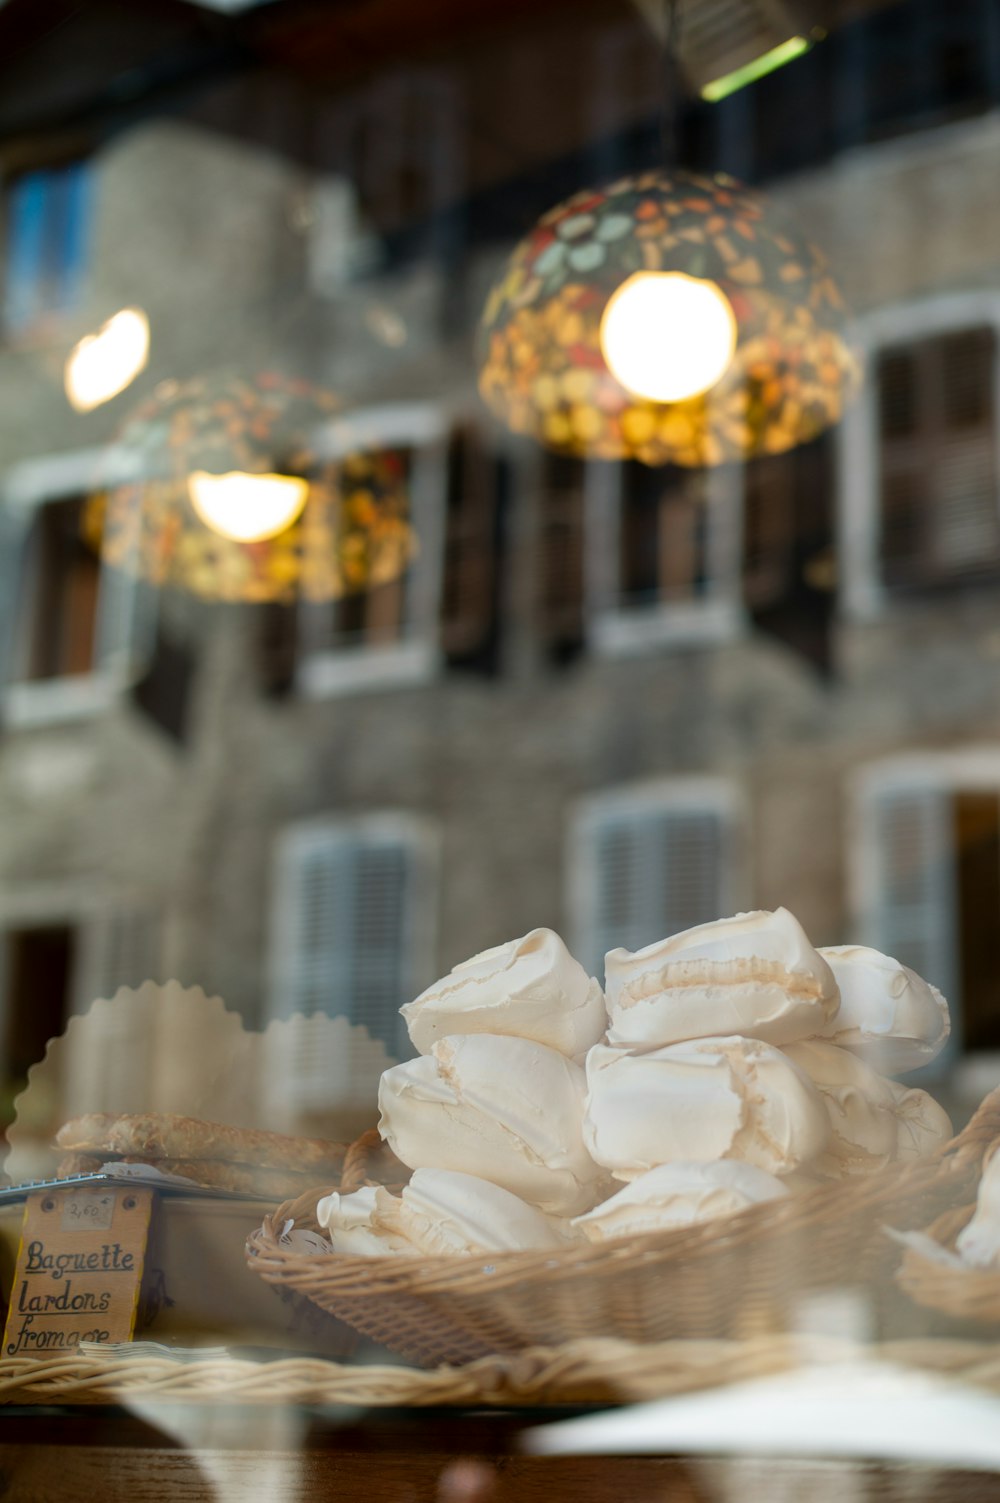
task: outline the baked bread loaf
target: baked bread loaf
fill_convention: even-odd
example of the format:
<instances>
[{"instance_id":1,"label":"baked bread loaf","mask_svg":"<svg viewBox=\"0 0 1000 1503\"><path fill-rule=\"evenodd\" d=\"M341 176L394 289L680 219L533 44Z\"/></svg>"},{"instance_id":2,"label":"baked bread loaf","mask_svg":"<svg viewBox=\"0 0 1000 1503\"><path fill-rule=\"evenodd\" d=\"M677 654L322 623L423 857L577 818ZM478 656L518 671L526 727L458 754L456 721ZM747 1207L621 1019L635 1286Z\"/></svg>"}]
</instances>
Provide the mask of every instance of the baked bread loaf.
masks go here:
<instances>
[{"instance_id":1,"label":"baked bread loaf","mask_svg":"<svg viewBox=\"0 0 1000 1503\"><path fill-rule=\"evenodd\" d=\"M344 1162L345 1146L324 1140L293 1137L254 1129L236 1128L223 1124L167 1114L150 1113L126 1115L92 1113L67 1121L56 1135L56 1145L63 1150L116 1157L136 1162L181 1161L219 1161L229 1164L285 1170L315 1176L313 1184L327 1175L337 1176Z\"/></svg>"},{"instance_id":2,"label":"baked bread loaf","mask_svg":"<svg viewBox=\"0 0 1000 1503\"><path fill-rule=\"evenodd\" d=\"M154 1167L165 1173L179 1175L204 1187L253 1194L269 1200L289 1199L317 1186L317 1175L273 1168L211 1160L193 1160L164 1158L153 1161L146 1156L72 1153L63 1157L57 1169L57 1178L67 1178L77 1174L96 1173L107 1163L139 1164Z\"/></svg>"}]
</instances>

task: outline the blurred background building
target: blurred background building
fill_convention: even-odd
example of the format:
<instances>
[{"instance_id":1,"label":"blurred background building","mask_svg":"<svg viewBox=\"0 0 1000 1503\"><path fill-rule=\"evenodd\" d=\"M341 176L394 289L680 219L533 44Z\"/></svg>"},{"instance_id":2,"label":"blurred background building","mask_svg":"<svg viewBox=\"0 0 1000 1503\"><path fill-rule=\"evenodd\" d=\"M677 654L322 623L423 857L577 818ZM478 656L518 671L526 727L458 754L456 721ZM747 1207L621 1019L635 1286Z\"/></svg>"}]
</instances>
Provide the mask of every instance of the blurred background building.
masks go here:
<instances>
[{"instance_id":1,"label":"blurred background building","mask_svg":"<svg viewBox=\"0 0 1000 1503\"><path fill-rule=\"evenodd\" d=\"M878 6L685 0L680 38L688 99L679 124L685 162L758 183L821 244L846 295L866 369L862 392L838 428L790 453L705 472L556 457L499 429L476 395L475 324L509 251L543 211L580 187L658 162L663 85L659 6L626 0L455 5L449 0L194 5L182 0L9 0L0 10L0 158L3 174L0 365L0 712L0 1058L6 1115L30 1065L73 1011L147 977L204 985L257 1025L298 1010L344 1013L401 1054L397 1007L461 958L541 924L555 927L599 977L606 948L639 945L719 914L785 904L820 944L860 940L899 956L946 991L957 1025L939 1089L959 1113L995 1080L1000 1049L1000 399L1000 14L990 0L903 0ZM330 604L229 604L143 585L103 565L81 529L88 499L115 480L120 429L133 406L175 382L218 370L290 372L335 393L375 445L398 456L410 483L418 553L405 575ZM62 384L73 344L125 306L144 309L152 332L148 365L125 393L86 413L72 410ZM699 89L800 32L811 45L786 66L711 103ZM303 1060L297 1087L323 1110L326 1066Z\"/></svg>"}]
</instances>

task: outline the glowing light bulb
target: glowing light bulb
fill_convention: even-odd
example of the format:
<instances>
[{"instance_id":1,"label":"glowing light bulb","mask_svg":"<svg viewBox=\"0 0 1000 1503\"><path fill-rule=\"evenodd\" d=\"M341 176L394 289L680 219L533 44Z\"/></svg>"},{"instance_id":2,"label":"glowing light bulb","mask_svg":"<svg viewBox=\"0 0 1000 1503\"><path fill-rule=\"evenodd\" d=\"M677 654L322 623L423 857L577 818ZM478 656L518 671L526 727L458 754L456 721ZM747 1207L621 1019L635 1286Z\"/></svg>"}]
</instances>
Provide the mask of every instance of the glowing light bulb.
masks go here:
<instances>
[{"instance_id":1,"label":"glowing light bulb","mask_svg":"<svg viewBox=\"0 0 1000 1503\"><path fill-rule=\"evenodd\" d=\"M205 525L225 538L239 542L257 542L276 536L288 528L302 512L308 495L309 483L300 478L269 473L262 474L234 471L221 474L195 470L188 477L188 487L193 509Z\"/></svg>"},{"instance_id":2,"label":"glowing light bulb","mask_svg":"<svg viewBox=\"0 0 1000 1503\"><path fill-rule=\"evenodd\" d=\"M125 389L146 366L150 344L150 330L147 315L139 308L125 308L111 317L94 333L84 336L74 347L65 363L64 382L67 399L75 410L86 413L109 400Z\"/></svg>"},{"instance_id":3,"label":"glowing light bulb","mask_svg":"<svg viewBox=\"0 0 1000 1503\"><path fill-rule=\"evenodd\" d=\"M612 295L601 321L600 338L603 356L614 377L634 395L658 402L678 402L699 395L715 385L729 367L736 347L737 325L730 302L716 283L679 273L639 272L628 278Z\"/></svg>"}]
</instances>

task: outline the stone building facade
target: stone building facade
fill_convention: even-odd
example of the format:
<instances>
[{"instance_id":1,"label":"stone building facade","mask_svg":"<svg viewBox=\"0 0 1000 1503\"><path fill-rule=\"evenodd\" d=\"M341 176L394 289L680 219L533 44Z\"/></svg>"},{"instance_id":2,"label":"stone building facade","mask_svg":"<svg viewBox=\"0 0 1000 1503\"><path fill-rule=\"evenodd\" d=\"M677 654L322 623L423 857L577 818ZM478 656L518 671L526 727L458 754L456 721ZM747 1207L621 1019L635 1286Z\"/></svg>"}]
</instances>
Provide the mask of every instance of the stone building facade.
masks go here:
<instances>
[{"instance_id":1,"label":"stone building facade","mask_svg":"<svg viewBox=\"0 0 1000 1503\"><path fill-rule=\"evenodd\" d=\"M610 943L638 944L722 911L788 905L818 943L863 939L899 951L955 996L960 1020L948 1088L960 1111L1000 1046L1000 1003L989 974L988 938L1000 901L1000 542L997 530L1000 314L1000 115L989 112L863 147L773 183L771 192L826 250L854 312L868 380L845 423L804 460L715 478L694 501L676 474L657 482L611 466L560 465L496 430L475 398L471 318L511 244L506 239L380 265L378 239L343 178L190 120L148 120L121 134L91 162L88 259L73 309L12 333L0 354L7 677L0 756L0 922L7 936L3 1025L9 1090L67 1010L149 975L205 986L257 1024L301 1006L349 1013L394 1046L394 1004L465 956L541 924L557 928L595 969ZM129 397L81 417L61 397L61 360L72 339L128 303L147 309L154 339L145 388L219 365L279 363L350 396L380 442L410 454L421 552L405 594L323 614L128 597L104 581L105 637L69 672L32 672L30 635L44 631L42 512L98 483ZM920 535L890 529L888 442L921 443L919 424L885 416L897 380L905 400L947 360L976 373L969 408L915 460ZM449 92L427 83L447 150ZM654 539L655 566L634 564L632 537ZM163 717L162 681L174 684L174 710Z\"/></svg>"}]
</instances>

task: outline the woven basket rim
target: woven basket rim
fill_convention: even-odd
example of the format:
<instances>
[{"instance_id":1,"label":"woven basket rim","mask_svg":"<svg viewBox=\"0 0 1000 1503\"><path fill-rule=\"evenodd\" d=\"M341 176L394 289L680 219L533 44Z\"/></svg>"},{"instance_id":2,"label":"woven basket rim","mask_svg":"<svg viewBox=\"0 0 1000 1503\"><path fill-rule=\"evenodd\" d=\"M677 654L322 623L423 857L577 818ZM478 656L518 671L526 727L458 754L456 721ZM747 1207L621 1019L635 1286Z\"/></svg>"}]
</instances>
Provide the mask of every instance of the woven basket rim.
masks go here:
<instances>
[{"instance_id":1,"label":"woven basket rim","mask_svg":"<svg viewBox=\"0 0 1000 1503\"><path fill-rule=\"evenodd\" d=\"M791 1196L755 1205L733 1215L676 1229L650 1232L601 1244L569 1244L563 1249L393 1258L334 1253L304 1254L280 1245L279 1236L291 1207L302 1207L308 1196L283 1204L246 1240L247 1263L268 1282L301 1281L300 1288L316 1281L373 1298L419 1288L423 1294L496 1291L527 1281L564 1281L666 1262L680 1264L728 1246L753 1245L763 1233L795 1233L830 1224L831 1218L855 1217L885 1200L887 1212L892 1201L938 1184L942 1175L976 1172L986 1149L1000 1136L1000 1086L987 1096L964 1131L926 1157L893 1164L877 1172L815 1187Z\"/></svg>"},{"instance_id":2,"label":"woven basket rim","mask_svg":"<svg viewBox=\"0 0 1000 1503\"><path fill-rule=\"evenodd\" d=\"M94 1351L5 1359L0 1364L0 1403L133 1405L137 1399L200 1405L340 1404L384 1407L448 1405L496 1406L577 1403L635 1403L716 1387L794 1369L804 1362L837 1363L855 1349L835 1339L763 1334L749 1339L699 1339L643 1344L606 1338L587 1338L554 1346L538 1346L513 1354L496 1354L460 1365L444 1364L429 1371L398 1365L340 1363L308 1356L267 1360L237 1356L207 1356L182 1363L154 1351ZM866 1349L871 1357L972 1381L992 1391L1000 1391L1000 1370L989 1349L977 1340L932 1337L882 1343Z\"/></svg>"},{"instance_id":3,"label":"woven basket rim","mask_svg":"<svg viewBox=\"0 0 1000 1503\"><path fill-rule=\"evenodd\" d=\"M985 1269L971 1265L958 1268L938 1262L917 1247L906 1246L897 1275L900 1286L913 1297L927 1296L919 1302L935 1305L935 1297L996 1301L996 1318L1000 1321L1000 1265ZM947 1250L955 1251L957 1237L975 1214L976 1206L975 1202L945 1211L925 1230L925 1235Z\"/></svg>"}]
</instances>

